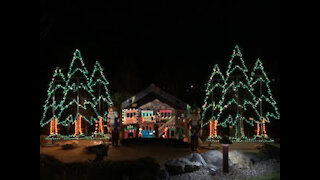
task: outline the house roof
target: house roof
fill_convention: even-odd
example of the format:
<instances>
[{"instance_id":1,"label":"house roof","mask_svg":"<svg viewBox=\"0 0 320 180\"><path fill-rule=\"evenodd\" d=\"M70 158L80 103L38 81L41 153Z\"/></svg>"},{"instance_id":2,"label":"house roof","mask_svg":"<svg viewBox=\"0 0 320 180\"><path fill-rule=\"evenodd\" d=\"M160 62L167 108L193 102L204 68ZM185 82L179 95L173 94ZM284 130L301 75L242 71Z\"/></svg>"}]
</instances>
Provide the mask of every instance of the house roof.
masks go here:
<instances>
[{"instance_id":1,"label":"house roof","mask_svg":"<svg viewBox=\"0 0 320 180\"><path fill-rule=\"evenodd\" d=\"M187 108L187 103L184 102L178 99L172 95L164 91L155 85L153 84L150 85L150 86L134 96L130 98L122 103L122 109L124 109L132 107L132 105L137 104L137 107L139 107L143 105L156 99L158 99L163 102L177 109L186 110Z\"/></svg>"}]
</instances>

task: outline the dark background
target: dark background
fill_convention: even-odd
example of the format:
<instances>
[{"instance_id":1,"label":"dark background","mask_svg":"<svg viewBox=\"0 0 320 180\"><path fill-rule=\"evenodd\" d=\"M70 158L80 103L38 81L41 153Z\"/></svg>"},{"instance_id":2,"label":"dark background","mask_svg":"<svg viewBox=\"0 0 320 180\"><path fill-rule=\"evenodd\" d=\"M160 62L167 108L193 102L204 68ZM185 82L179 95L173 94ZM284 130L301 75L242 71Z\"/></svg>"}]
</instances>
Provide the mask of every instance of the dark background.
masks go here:
<instances>
[{"instance_id":1,"label":"dark background","mask_svg":"<svg viewBox=\"0 0 320 180\"><path fill-rule=\"evenodd\" d=\"M179 98L187 103L202 106L204 93L204 85L208 80L210 66L217 64L225 71L232 54L235 45L239 45L243 52L248 68L252 69L257 58L261 58L264 63L266 71L273 80L272 87L276 101L280 104L280 1L233 1L227 0L195 2L147 1L132 1L128 2L114 1L104 1L72 0L64 2L40 0L40 107L42 106L46 97L46 92L54 67L68 68L75 49L80 49L90 72L96 60L100 61L105 70L106 77L111 82L110 89L112 95L116 92L134 94L153 83ZM276 129L280 128L279 123L273 125Z\"/></svg>"}]
</instances>

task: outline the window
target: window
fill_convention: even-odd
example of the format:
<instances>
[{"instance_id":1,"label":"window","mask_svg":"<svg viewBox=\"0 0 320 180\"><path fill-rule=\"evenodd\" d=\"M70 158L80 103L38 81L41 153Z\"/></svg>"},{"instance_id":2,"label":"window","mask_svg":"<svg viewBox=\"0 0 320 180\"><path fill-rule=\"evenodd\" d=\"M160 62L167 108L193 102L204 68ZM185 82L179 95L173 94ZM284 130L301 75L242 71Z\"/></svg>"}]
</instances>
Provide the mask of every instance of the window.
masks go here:
<instances>
[{"instance_id":1,"label":"window","mask_svg":"<svg viewBox=\"0 0 320 180\"><path fill-rule=\"evenodd\" d=\"M171 118L172 116L173 111L171 110L160 110L161 116L163 118Z\"/></svg>"},{"instance_id":2,"label":"window","mask_svg":"<svg viewBox=\"0 0 320 180\"><path fill-rule=\"evenodd\" d=\"M143 110L141 113L143 117L152 117L154 113L153 111L149 110Z\"/></svg>"}]
</instances>

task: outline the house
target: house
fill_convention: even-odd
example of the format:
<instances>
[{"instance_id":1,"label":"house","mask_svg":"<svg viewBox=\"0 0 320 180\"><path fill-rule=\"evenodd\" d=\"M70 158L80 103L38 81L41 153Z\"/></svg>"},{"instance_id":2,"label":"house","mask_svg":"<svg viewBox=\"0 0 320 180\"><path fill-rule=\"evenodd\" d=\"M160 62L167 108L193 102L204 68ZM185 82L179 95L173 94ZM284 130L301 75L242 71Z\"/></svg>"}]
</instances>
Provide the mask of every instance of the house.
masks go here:
<instances>
[{"instance_id":1,"label":"house","mask_svg":"<svg viewBox=\"0 0 320 180\"><path fill-rule=\"evenodd\" d=\"M187 109L188 104L180 100L152 84L149 87L122 103L122 122L124 135L123 139L136 138L181 138L184 134L188 132L188 124L186 119Z\"/></svg>"}]
</instances>

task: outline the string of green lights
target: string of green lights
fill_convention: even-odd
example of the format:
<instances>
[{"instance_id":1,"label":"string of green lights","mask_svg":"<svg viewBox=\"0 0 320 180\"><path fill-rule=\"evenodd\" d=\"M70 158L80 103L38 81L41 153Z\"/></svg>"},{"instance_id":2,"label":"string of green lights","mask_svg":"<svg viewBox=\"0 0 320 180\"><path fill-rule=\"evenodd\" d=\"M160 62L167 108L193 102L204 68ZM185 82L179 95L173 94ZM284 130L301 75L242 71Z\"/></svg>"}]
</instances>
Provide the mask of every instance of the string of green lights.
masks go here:
<instances>
[{"instance_id":1,"label":"string of green lights","mask_svg":"<svg viewBox=\"0 0 320 180\"><path fill-rule=\"evenodd\" d=\"M280 114L275 100L274 100L270 86L271 81L269 79L259 58L250 76L248 75L249 71L244 60L239 46L236 46L231 59L225 77L216 64L211 75L209 81L206 85L206 96L204 100L202 119L203 123L202 127L206 127L214 121L218 121L217 126L225 128L231 126L235 128L234 138L249 140L244 135L244 129L242 121L252 126L255 126L255 124L270 123L270 119L280 119ZM263 108L266 104L270 104L272 108L273 112L271 112ZM262 93L262 87L267 90L266 94ZM240 63L236 64L235 60L240 60ZM208 119L208 113L210 117ZM213 99L218 97L218 99Z\"/></svg>"},{"instance_id":2,"label":"string of green lights","mask_svg":"<svg viewBox=\"0 0 320 180\"><path fill-rule=\"evenodd\" d=\"M87 122L92 125L102 116L106 122L108 111L106 110L102 112L99 111L99 104L102 102L106 103L110 108L113 104L108 88L109 83L105 76L102 68L99 62L96 62L93 72L91 76L85 65L79 50L76 50L68 72L66 76L65 76L60 68L56 68L52 79L49 85L47 98L43 107L43 114L42 118L40 122L40 126L43 127L50 123L53 119L57 119L59 125L68 126L73 125L79 116L80 116ZM75 113L66 116L68 118L62 119L65 113L68 113L67 109L68 111L74 105L82 111L90 110L95 114L87 117L79 112ZM78 99L74 99L70 100L67 96L71 96L80 92L80 89L89 96L81 103ZM57 91L62 92L63 96L60 102L56 99L56 95ZM99 86L103 87L103 91L98 92L94 89ZM80 62L80 67L76 67L76 63ZM81 76L76 76L78 72ZM52 113L48 112L52 109ZM75 79L77 80L75 83Z\"/></svg>"}]
</instances>

